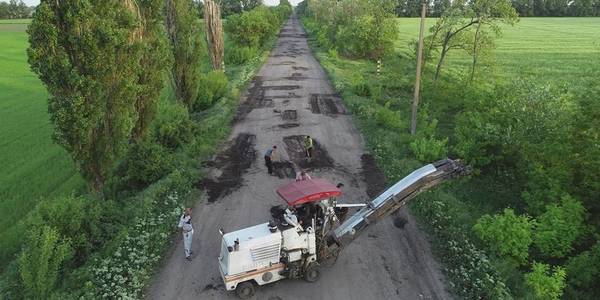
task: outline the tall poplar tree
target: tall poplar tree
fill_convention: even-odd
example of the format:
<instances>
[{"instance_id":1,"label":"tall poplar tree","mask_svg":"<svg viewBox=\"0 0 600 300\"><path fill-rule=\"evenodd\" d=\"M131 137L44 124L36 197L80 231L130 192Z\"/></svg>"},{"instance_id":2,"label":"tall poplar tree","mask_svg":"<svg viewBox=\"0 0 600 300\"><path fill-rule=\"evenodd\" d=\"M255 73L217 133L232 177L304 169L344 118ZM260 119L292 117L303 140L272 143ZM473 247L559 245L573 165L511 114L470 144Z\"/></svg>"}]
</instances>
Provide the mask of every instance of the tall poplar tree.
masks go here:
<instances>
[{"instance_id":1,"label":"tall poplar tree","mask_svg":"<svg viewBox=\"0 0 600 300\"><path fill-rule=\"evenodd\" d=\"M202 42L200 23L197 10L194 8L191 0L166 0L166 18L165 22L170 45L174 60L171 70L171 82L178 100L191 109L198 95L199 79L201 70L200 59L205 54Z\"/></svg>"},{"instance_id":2,"label":"tall poplar tree","mask_svg":"<svg viewBox=\"0 0 600 300\"><path fill-rule=\"evenodd\" d=\"M104 1L82 0L72 0L52 1L42 0L28 29L30 46L27 52L32 70L37 74L49 91L49 114L54 127L53 139L68 151L93 190L99 191L117 161L127 148L136 124L143 118L145 123L149 122L147 113L138 113L139 103L152 103L161 83L141 78L142 72L151 72L157 69L140 64L149 60L150 54L144 43L147 32L143 26L155 21L141 18L147 11L133 0L108 0ZM152 1L139 1L144 4Z\"/></svg>"}]
</instances>

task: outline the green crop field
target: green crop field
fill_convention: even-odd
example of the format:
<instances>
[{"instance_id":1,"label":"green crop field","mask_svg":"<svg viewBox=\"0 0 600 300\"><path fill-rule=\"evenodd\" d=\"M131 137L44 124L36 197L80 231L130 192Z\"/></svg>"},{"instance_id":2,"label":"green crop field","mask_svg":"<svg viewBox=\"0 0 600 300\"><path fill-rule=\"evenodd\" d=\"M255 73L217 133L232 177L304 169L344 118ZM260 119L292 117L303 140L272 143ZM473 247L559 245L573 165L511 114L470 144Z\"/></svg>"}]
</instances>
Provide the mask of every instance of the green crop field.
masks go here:
<instances>
[{"instance_id":1,"label":"green crop field","mask_svg":"<svg viewBox=\"0 0 600 300\"><path fill-rule=\"evenodd\" d=\"M18 224L19 220L41 199L71 192L82 187L84 183L66 152L51 140L52 130L47 111L47 92L39 79L30 71L26 56L27 40L26 29L28 21L22 20L0 22L0 71L0 214L0 258L4 258L5 251L11 251L15 241L22 238Z\"/></svg>"},{"instance_id":2,"label":"green crop field","mask_svg":"<svg viewBox=\"0 0 600 300\"><path fill-rule=\"evenodd\" d=\"M591 76L600 67L600 18L522 18L519 23L513 26L504 25L502 36L496 40L497 48L494 52L495 75L507 79L517 76L523 77L540 82L550 81L554 82L575 83L582 78ZM402 51L410 51L411 43L418 38L419 24L419 18L399 18L400 37L396 46ZM449 54L448 66L466 70L470 63L470 58L464 51L457 50ZM430 27L435 23L435 19L426 19L426 28Z\"/></svg>"}]
</instances>

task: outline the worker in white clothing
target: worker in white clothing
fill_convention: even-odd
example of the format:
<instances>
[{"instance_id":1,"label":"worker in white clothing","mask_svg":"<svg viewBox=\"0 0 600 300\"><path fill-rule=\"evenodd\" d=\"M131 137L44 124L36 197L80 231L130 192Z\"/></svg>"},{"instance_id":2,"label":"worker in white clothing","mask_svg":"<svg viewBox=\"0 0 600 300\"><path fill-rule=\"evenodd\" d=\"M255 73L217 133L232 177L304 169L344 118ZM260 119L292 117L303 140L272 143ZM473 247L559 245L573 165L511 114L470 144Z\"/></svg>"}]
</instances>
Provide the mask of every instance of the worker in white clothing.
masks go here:
<instances>
[{"instance_id":1,"label":"worker in white clothing","mask_svg":"<svg viewBox=\"0 0 600 300\"><path fill-rule=\"evenodd\" d=\"M182 229L183 238L184 244L185 258L189 260L191 259L192 252L191 248L193 233L193 229L191 221L191 217L192 209L190 208L186 208L180 219L178 227Z\"/></svg>"},{"instance_id":2,"label":"worker in white clothing","mask_svg":"<svg viewBox=\"0 0 600 300\"><path fill-rule=\"evenodd\" d=\"M302 171L297 173L296 176L296 181L310 180L311 178L306 171L302 170Z\"/></svg>"}]
</instances>

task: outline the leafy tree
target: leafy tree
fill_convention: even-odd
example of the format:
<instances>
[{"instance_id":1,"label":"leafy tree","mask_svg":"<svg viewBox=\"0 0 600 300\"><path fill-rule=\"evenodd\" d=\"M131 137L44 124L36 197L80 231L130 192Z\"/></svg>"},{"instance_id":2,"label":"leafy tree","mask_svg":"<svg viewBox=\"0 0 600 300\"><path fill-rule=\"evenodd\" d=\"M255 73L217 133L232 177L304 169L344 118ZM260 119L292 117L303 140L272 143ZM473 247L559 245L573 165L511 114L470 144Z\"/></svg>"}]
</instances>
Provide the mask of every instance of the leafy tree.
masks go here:
<instances>
[{"instance_id":1,"label":"leafy tree","mask_svg":"<svg viewBox=\"0 0 600 300\"><path fill-rule=\"evenodd\" d=\"M600 242L597 242L589 251L585 251L577 256L570 258L566 267L567 277L567 286L565 292L565 299L600 299L600 291L598 288L600 285Z\"/></svg>"},{"instance_id":2,"label":"leafy tree","mask_svg":"<svg viewBox=\"0 0 600 300\"><path fill-rule=\"evenodd\" d=\"M533 8L534 16L548 16L546 5L546 0L533 0Z\"/></svg>"},{"instance_id":3,"label":"leafy tree","mask_svg":"<svg viewBox=\"0 0 600 300\"><path fill-rule=\"evenodd\" d=\"M512 4L515 9L521 17L527 17L534 16L534 0L512 0Z\"/></svg>"},{"instance_id":4,"label":"leafy tree","mask_svg":"<svg viewBox=\"0 0 600 300\"><path fill-rule=\"evenodd\" d=\"M475 233L491 250L497 254L514 258L519 263L523 264L527 261L529 245L532 243L532 228L534 224L527 216L519 216L515 215L513 210L506 208L502 213L494 216L486 215L482 216L473 227Z\"/></svg>"},{"instance_id":5,"label":"leafy tree","mask_svg":"<svg viewBox=\"0 0 600 300\"><path fill-rule=\"evenodd\" d=\"M138 119L135 99L142 99L140 93L146 90L140 86L140 72L145 71L140 64L145 53L139 15L131 1L108 1L70 0L68 1L42 1L37 10L28 30L30 46L28 50L29 61L32 69L45 84L51 96L49 103L50 118L54 126L54 139L68 151L78 165L81 172L94 190L99 191L113 167L115 162L127 148L135 124Z\"/></svg>"},{"instance_id":6,"label":"leafy tree","mask_svg":"<svg viewBox=\"0 0 600 300\"><path fill-rule=\"evenodd\" d=\"M449 0L433 0L433 6L432 11L429 15L433 17L438 17L442 16L445 11L451 6L451 1Z\"/></svg>"},{"instance_id":7,"label":"leafy tree","mask_svg":"<svg viewBox=\"0 0 600 300\"><path fill-rule=\"evenodd\" d=\"M242 4L240 0L222 0L221 3L222 11L222 15L226 17L231 15L238 14L242 12Z\"/></svg>"},{"instance_id":8,"label":"leafy tree","mask_svg":"<svg viewBox=\"0 0 600 300\"><path fill-rule=\"evenodd\" d=\"M0 19L20 19L29 18L33 8L26 7L28 6L21 0L17 1L18 0L11 0L8 2L0 1Z\"/></svg>"},{"instance_id":9,"label":"leafy tree","mask_svg":"<svg viewBox=\"0 0 600 300\"><path fill-rule=\"evenodd\" d=\"M249 11L261 5L263 5L263 1L261 0L240 0L242 8L245 11Z\"/></svg>"},{"instance_id":10,"label":"leafy tree","mask_svg":"<svg viewBox=\"0 0 600 300\"><path fill-rule=\"evenodd\" d=\"M474 1L458 0L452 2L452 4L438 20L435 25L430 28L431 35L427 39L427 49L426 57L431 57L431 51L439 51L439 56L435 73L435 81L439 78L442 67L449 52L454 49L462 49L470 52L475 56L485 47L491 47L489 38L481 38L486 36L485 32L489 26L496 33L500 32L499 23L513 24L517 20L517 15L509 0L484 0Z\"/></svg>"},{"instance_id":11,"label":"leafy tree","mask_svg":"<svg viewBox=\"0 0 600 300\"><path fill-rule=\"evenodd\" d=\"M533 289L536 299L545 300L554 300L558 299L562 296L565 285L566 272L563 267L557 266L553 268L551 273L550 268L547 264L539 263L534 263L533 266L532 272L525 275L526 284Z\"/></svg>"},{"instance_id":12,"label":"leafy tree","mask_svg":"<svg viewBox=\"0 0 600 300\"><path fill-rule=\"evenodd\" d=\"M140 0L138 2L142 28L141 33L142 36L140 65L143 67L138 74L138 78L139 90L137 94L135 106L137 117L135 125L132 131L132 136L133 140L137 141L141 140L148 131L151 121L154 119L160 94L164 86L164 72L167 66L171 64L172 57L169 54L169 46L165 34L163 22L163 0Z\"/></svg>"},{"instance_id":13,"label":"leafy tree","mask_svg":"<svg viewBox=\"0 0 600 300\"><path fill-rule=\"evenodd\" d=\"M378 59L393 50L393 45L398 33L396 21L393 13L397 3L391 0L352 0L336 1L327 0L323 1L308 1L308 12L321 27L317 35L318 41L328 47L334 47L346 56Z\"/></svg>"},{"instance_id":14,"label":"leafy tree","mask_svg":"<svg viewBox=\"0 0 600 300\"><path fill-rule=\"evenodd\" d=\"M254 48L260 48L273 36L277 33L279 27L278 16L275 15L271 9L263 6L248 12L244 12L238 15L234 15L229 18L225 25L225 30L233 41L242 46L248 46Z\"/></svg>"},{"instance_id":15,"label":"leafy tree","mask_svg":"<svg viewBox=\"0 0 600 300\"><path fill-rule=\"evenodd\" d=\"M494 39L488 31L490 29L495 36L499 36L501 32L500 24L503 23L512 25L518 21L518 16L515 10L509 1L487 0L479 0L472 3L472 8L473 14L476 18L478 20L473 35L471 54L472 58L472 64L470 80L473 81L476 69L481 53L488 51L494 47Z\"/></svg>"},{"instance_id":16,"label":"leafy tree","mask_svg":"<svg viewBox=\"0 0 600 300\"><path fill-rule=\"evenodd\" d=\"M24 249L19 259L20 274L23 285L25 289L24 293L27 298L40 299L48 299L54 287L59 275L62 264L69 257L71 250L68 242L63 241L59 233L55 230L47 226L42 227L29 233Z\"/></svg>"},{"instance_id":17,"label":"leafy tree","mask_svg":"<svg viewBox=\"0 0 600 300\"><path fill-rule=\"evenodd\" d=\"M193 8L193 4L191 0L166 0L166 26L174 61L171 70L171 82L177 99L183 103L187 108L191 110L192 106L198 95L198 80L201 70L201 58L207 53L202 44L201 26L197 11Z\"/></svg>"},{"instance_id":18,"label":"leafy tree","mask_svg":"<svg viewBox=\"0 0 600 300\"><path fill-rule=\"evenodd\" d=\"M529 213L536 216L544 212L545 206L557 200L565 193L564 187L569 186L572 179L572 168L564 158L572 154L571 133L575 110L571 99L563 95L560 91L546 87L538 87L523 81L517 81L510 85L497 89L492 95L479 97L478 101L470 103L469 109L457 118L455 151L477 168L484 168L499 175L510 174L516 189L523 188L522 195Z\"/></svg>"},{"instance_id":19,"label":"leafy tree","mask_svg":"<svg viewBox=\"0 0 600 300\"><path fill-rule=\"evenodd\" d=\"M0 19L8 19L10 14L9 15L10 10L9 8L9 4L5 2L0 2Z\"/></svg>"},{"instance_id":20,"label":"leafy tree","mask_svg":"<svg viewBox=\"0 0 600 300\"><path fill-rule=\"evenodd\" d=\"M420 15L422 4L422 0L405 0L403 15L401 16L410 17L419 17Z\"/></svg>"},{"instance_id":21,"label":"leafy tree","mask_svg":"<svg viewBox=\"0 0 600 300\"><path fill-rule=\"evenodd\" d=\"M560 205L555 203L547 206L545 212L537 218L537 225L534 234L534 243L544 256L561 258L567 255L572 249L573 242L582 234L584 227L584 218L585 210L581 203L569 196L563 196Z\"/></svg>"}]
</instances>

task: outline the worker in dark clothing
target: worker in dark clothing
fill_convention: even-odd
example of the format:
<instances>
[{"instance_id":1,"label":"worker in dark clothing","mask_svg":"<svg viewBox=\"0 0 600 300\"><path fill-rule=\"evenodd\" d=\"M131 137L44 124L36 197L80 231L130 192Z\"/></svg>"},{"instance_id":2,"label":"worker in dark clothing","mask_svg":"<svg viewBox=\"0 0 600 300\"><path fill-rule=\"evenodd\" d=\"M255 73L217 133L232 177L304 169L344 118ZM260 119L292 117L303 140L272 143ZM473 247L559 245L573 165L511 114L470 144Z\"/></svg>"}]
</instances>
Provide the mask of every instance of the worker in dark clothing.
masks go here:
<instances>
[{"instance_id":1,"label":"worker in dark clothing","mask_svg":"<svg viewBox=\"0 0 600 300\"><path fill-rule=\"evenodd\" d=\"M264 157L266 166L267 166L268 172L268 174L272 174L273 172L273 158L275 154L277 147L275 144L273 147L267 150Z\"/></svg>"},{"instance_id":2,"label":"worker in dark clothing","mask_svg":"<svg viewBox=\"0 0 600 300\"><path fill-rule=\"evenodd\" d=\"M314 143L313 139L309 136L307 135L305 139L306 155L307 158L312 158L314 149Z\"/></svg>"}]
</instances>

